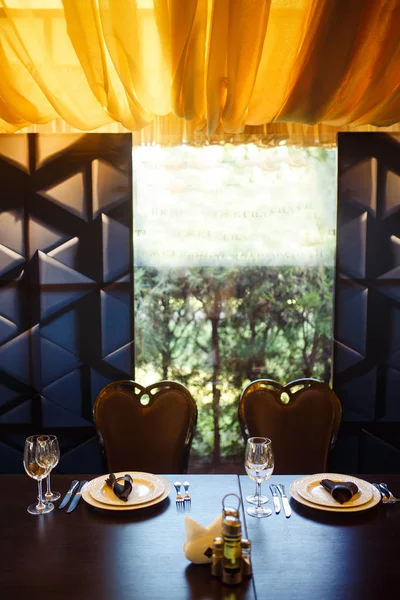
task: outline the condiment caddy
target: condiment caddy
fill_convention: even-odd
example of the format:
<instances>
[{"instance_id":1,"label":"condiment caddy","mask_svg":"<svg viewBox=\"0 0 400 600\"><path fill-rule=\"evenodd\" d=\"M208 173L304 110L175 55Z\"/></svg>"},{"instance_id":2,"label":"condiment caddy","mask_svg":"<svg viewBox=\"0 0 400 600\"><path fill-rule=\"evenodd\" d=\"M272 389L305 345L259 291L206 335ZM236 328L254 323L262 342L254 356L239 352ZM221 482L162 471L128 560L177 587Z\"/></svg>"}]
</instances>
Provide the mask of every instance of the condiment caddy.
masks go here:
<instances>
[{"instance_id":1,"label":"condiment caddy","mask_svg":"<svg viewBox=\"0 0 400 600\"><path fill-rule=\"evenodd\" d=\"M222 500L222 537L215 537L213 542L212 551L212 561L211 572L213 576L221 578L223 583L229 585L239 585L244 579L252 576L251 554L251 541L242 537L242 531L239 513L240 503L240 499L237 494L231 493L225 495ZM226 506L226 498L234 496L238 502L237 508Z\"/></svg>"}]
</instances>

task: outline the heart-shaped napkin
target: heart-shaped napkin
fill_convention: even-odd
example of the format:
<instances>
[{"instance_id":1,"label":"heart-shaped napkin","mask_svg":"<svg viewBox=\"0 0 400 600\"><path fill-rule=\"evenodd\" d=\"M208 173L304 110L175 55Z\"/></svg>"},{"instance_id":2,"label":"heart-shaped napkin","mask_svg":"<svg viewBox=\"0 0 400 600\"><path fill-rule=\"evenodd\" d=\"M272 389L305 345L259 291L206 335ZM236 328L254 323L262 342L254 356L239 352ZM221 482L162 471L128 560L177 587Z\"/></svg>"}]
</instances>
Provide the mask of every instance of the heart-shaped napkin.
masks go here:
<instances>
[{"instance_id":1,"label":"heart-shaped napkin","mask_svg":"<svg viewBox=\"0 0 400 600\"><path fill-rule=\"evenodd\" d=\"M127 502L129 496L132 491L132 486L133 480L131 476L127 473L125 476L116 478L112 472L106 480L106 484L111 487L115 495L120 499Z\"/></svg>"},{"instance_id":2,"label":"heart-shaped napkin","mask_svg":"<svg viewBox=\"0 0 400 600\"><path fill-rule=\"evenodd\" d=\"M352 482L338 482L328 479L323 479L320 483L332 496L335 500L341 504L347 502L359 491L357 485Z\"/></svg>"}]
</instances>

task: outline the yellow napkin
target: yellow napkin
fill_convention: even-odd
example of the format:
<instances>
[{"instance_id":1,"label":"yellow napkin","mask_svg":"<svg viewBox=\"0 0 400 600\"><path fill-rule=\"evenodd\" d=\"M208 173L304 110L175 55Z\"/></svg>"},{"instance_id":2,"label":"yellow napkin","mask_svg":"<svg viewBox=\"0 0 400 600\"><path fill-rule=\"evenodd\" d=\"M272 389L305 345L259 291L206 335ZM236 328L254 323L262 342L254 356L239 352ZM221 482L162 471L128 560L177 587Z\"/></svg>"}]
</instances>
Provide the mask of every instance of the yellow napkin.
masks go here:
<instances>
[{"instance_id":1,"label":"yellow napkin","mask_svg":"<svg viewBox=\"0 0 400 600\"><path fill-rule=\"evenodd\" d=\"M214 538L222 536L222 513L211 523L205 527L200 524L187 515L185 517L186 539L184 546L184 552L187 559L192 562L198 564L211 563L212 545Z\"/></svg>"}]
</instances>

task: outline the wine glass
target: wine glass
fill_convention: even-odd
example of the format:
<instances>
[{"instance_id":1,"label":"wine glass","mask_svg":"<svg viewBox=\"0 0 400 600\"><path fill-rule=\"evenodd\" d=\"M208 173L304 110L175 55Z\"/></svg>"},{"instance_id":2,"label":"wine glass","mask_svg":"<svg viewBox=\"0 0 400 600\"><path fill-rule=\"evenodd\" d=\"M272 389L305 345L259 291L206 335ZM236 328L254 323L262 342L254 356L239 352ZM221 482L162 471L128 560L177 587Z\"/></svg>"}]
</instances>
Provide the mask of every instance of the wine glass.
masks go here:
<instances>
[{"instance_id":1,"label":"wine glass","mask_svg":"<svg viewBox=\"0 0 400 600\"><path fill-rule=\"evenodd\" d=\"M50 452L47 436L39 436L35 435L27 438L25 442L23 462L26 473L32 478L38 481L38 503L30 505L27 509L29 513L34 515L43 514L50 512L54 509L53 503L44 503L42 495L42 480L49 474L50 467L46 466L47 457Z\"/></svg>"},{"instance_id":2,"label":"wine glass","mask_svg":"<svg viewBox=\"0 0 400 600\"><path fill-rule=\"evenodd\" d=\"M51 464L50 471L54 468L58 463L60 458L60 450L58 440L55 435L50 435L46 436L41 437L47 437L50 448L50 451L47 458L50 464ZM53 502L60 499L61 495L59 492L51 492L50 476L50 472L46 479L47 488L44 497L46 502Z\"/></svg>"},{"instance_id":3,"label":"wine glass","mask_svg":"<svg viewBox=\"0 0 400 600\"><path fill-rule=\"evenodd\" d=\"M260 518L269 516L273 513L271 510L262 506L261 501L261 483L272 475L274 467L274 456L272 448L272 443L270 439L261 437L252 437L247 440L245 452L245 459L244 463L246 472L249 477L257 482L257 505L248 508L246 512L251 516Z\"/></svg>"}]
</instances>

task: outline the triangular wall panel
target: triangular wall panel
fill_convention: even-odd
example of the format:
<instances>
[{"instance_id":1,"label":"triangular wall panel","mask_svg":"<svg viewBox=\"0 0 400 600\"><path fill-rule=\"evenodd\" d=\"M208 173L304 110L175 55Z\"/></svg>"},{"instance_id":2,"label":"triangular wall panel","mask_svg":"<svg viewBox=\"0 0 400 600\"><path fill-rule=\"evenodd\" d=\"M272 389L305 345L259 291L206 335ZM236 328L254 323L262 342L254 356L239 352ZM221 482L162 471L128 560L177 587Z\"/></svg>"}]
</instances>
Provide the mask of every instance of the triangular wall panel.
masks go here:
<instances>
[{"instance_id":1,"label":"triangular wall panel","mask_svg":"<svg viewBox=\"0 0 400 600\"><path fill-rule=\"evenodd\" d=\"M336 274L334 335L335 339L335 358L333 366L333 387L343 405L343 418L338 444L346 444L347 431L357 437L356 444L362 451L361 436L369 434L369 440L376 440L376 463L379 463L379 442L384 446L398 439L398 460L400 473L400 439L392 433L400 430L400 404L399 400L400 368L400 136L381 133L338 133L338 211L337 215L338 267ZM366 457L360 456L359 468L368 469ZM382 472L385 472L385 461L382 455ZM337 470L349 468L338 465ZM351 421L351 430L346 426Z\"/></svg>"},{"instance_id":2,"label":"triangular wall panel","mask_svg":"<svg viewBox=\"0 0 400 600\"><path fill-rule=\"evenodd\" d=\"M15 268L25 261L25 258L4 245L0 243L0 276L4 275L11 271L11 270Z\"/></svg>"},{"instance_id":3,"label":"triangular wall panel","mask_svg":"<svg viewBox=\"0 0 400 600\"><path fill-rule=\"evenodd\" d=\"M39 192L42 196L46 198L82 219L87 220L87 211L85 199L84 174L80 172L48 189Z\"/></svg>"},{"instance_id":4,"label":"triangular wall panel","mask_svg":"<svg viewBox=\"0 0 400 600\"><path fill-rule=\"evenodd\" d=\"M133 354L133 343L130 343L104 357L105 361L127 375L132 376L133 368L133 364L132 360Z\"/></svg>"},{"instance_id":5,"label":"triangular wall panel","mask_svg":"<svg viewBox=\"0 0 400 600\"><path fill-rule=\"evenodd\" d=\"M377 197L377 180L378 164L376 158L370 157L353 166L345 172L341 174L339 182L339 192L344 201L347 201L366 209L374 216L376 215Z\"/></svg>"},{"instance_id":6,"label":"triangular wall panel","mask_svg":"<svg viewBox=\"0 0 400 600\"><path fill-rule=\"evenodd\" d=\"M96 218L99 214L111 209L127 199L129 195L130 187L129 179L127 174L115 168L111 165L101 160L95 160L92 164L93 198L93 217Z\"/></svg>"},{"instance_id":7,"label":"triangular wall panel","mask_svg":"<svg viewBox=\"0 0 400 600\"><path fill-rule=\"evenodd\" d=\"M340 237L340 242L338 251L339 263L339 270L346 275L358 278L365 278L367 235L367 212L365 212L358 217L344 224L341 230Z\"/></svg>"},{"instance_id":8,"label":"triangular wall panel","mask_svg":"<svg viewBox=\"0 0 400 600\"><path fill-rule=\"evenodd\" d=\"M103 214L102 217L102 233L103 255L103 274L104 282L109 282L118 277L120 277L128 271L131 260L130 251L130 239L131 233L128 227L118 222Z\"/></svg>"},{"instance_id":9,"label":"triangular wall panel","mask_svg":"<svg viewBox=\"0 0 400 600\"><path fill-rule=\"evenodd\" d=\"M82 408L82 383L80 371L77 369L60 378L43 389L43 394L47 399L80 416Z\"/></svg>"},{"instance_id":10,"label":"triangular wall panel","mask_svg":"<svg viewBox=\"0 0 400 600\"><path fill-rule=\"evenodd\" d=\"M70 135L60 134L43 134L38 136L37 137L37 147L36 164L37 168L59 157L68 156L68 151L84 137L82 134L74 134Z\"/></svg>"},{"instance_id":11,"label":"triangular wall panel","mask_svg":"<svg viewBox=\"0 0 400 600\"><path fill-rule=\"evenodd\" d=\"M74 309L62 313L61 315L53 317L51 320L47 320L45 324L41 325L41 336L49 340L73 354L78 354L79 350L79 325L78 310L74 308Z\"/></svg>"},{"instance_id":12,"label":"triangular wall panel","mask_svg":"<svg viewBox=\"0 0 400 600\"><path fill-rule=\"evenodd\" d=\"M6 211L0 213L0 223L1 241L4 246L17 253L18 255L25 256L24 231L24 227L23 210L16 211Z\"/></svg>"},{"instance_id":13,"label":"triangular wall panel","mask_svg":"<svg viewBox=\"0 0 400 600\"><path fill-rule=\"evenodd\" d=\"M44 318L49 316L74 302L83 296L93 291L93 281L87 277L63 264L51 257L39 251L39 281L41 285L41 316Z\"/></svg>"},{"instance_id":14,"label":"triangular wall panel","mask_svg":"<svg viewBox=\"0 0 400 600\"><path fill-rule=\"evenodd\" d=\"M18 326L4 317L0 315L0 345L7 341L9 339L17 334L18 330Z\"/></svg>"},{"instance_id":15,"label":"triangular wall panel","mask_svg":"<svg viewBox=\"0 0 400 600\"><path fill-rule=\"evenodd\" d=\"M390 170L386 174L386 185L384 199L384 216L387 217L392 215L400 210L400 174L394 172Z\"/></svg>"},{"instance_id":16,"label":"triangular wall panel","mask_svg":"<svg viewBox=\"0 0 400 600\"><path fill-rule=\"evenodd\" d=\"M75 237L58 246L54 249L48 252L48 256L54 258L58 261L73 269L77 268L78 263L79 237Z\"/></svg>"},{"instance_id":17,"label":"triangular wall panel","mask_svg":"<svg viewBox=\"0 0 400 600\"><path fill-rule=\"evenodd\" d=\"M4 160L10 164L15 166L22 171L28 173L29 169L29 158L28 137L25 135L16 135L0 134L0 160Z\"/></svg>"},{"instance_id":18,"label":"triangular wall panel","mask_svg":"<svg viewBox=\"0 0 400 600\"><path fill-rule=\"evenodd\" d=\"M46 252L58 246L64 242L67 237L65 233L34 217L31 217L29 221L29 250L30 258L38 250Z\"/></svg>"},{"instance_id":19,"label":"triangular wall panel","mask_svg":"<svg viewBox=\"0 0 400 600\"><path fill-rule=\"evenodd\" d=\"M57 380L78 367L81 363L77 356L71 353L66 350L42 337L41 340L41 361L42 385L46 386L53 381Z\"/></svg>"},{"instance_id":20,"label":"triangular wall panel","mask_svg":"<svg viewBox=\"0 0 400 600\"><path fill-rule=\"evenodd\" d=\"M41 388L40 340L39 335L39 326L36 326L31 329L24 332L4 344L0 346L0 372L3 371L17 380L30 386L39 392Z\"/></svg>"},{"instance_id":21,"label":"triangular wall panel","mask_svg":"<svg viewBox=\"0 0 400 600\"><path fill-rule=\"evenodd\" d=\"M73 134L55 135L19 134L14 136L0 136L0 165L2 176L0 191L0 205L8 209L0 214L0 364L0 463L2 472L21 470L23 445L28 431L50 430L58 436L62 450L61 468L75 473L100 471L100 450L92 419L92 403L102 387L121 376L121 368L129 368L132 359L131 338L133 312L131 288L132 278L132 183L131 178L132 142L130 134Z\"/></svg>"}]
</instances>

